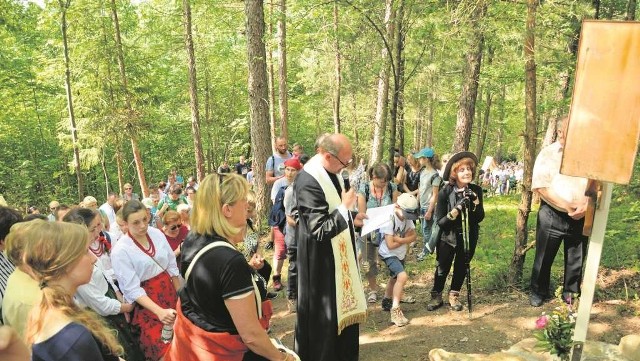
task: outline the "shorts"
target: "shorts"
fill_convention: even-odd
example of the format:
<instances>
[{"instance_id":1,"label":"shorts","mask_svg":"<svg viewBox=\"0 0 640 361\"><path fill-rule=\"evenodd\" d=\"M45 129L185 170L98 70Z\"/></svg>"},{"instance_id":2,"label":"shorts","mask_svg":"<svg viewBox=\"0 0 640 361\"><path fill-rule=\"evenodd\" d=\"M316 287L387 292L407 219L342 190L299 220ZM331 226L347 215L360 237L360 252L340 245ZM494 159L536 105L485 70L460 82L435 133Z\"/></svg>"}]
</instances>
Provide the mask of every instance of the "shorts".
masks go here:
<instances>
[{"instance_id":1,"label":"shorts","mask_svg":"<svg viewBox=\"0 0 640 361\"><path fill-rule=\"evenodd\" d=\"M286 250L287 248L285 242L285 235L281 232L277 226L273 227L274 243L274 257L278 260L282 260L286 259Z\"/></svg>"},{"instance_id":2,"label":"shorts","mask_svg":"<svg viewBox=\"0 0 640 361\"><path fill-rule=\"evenodd\" d=\"M399 258L395 256L390 256L392 257L384 258L383 260L387 266L388 267L391 278L397 278L397 276L401 273L405 271L404 266L405 262L404 260L400 260Z\"/></svg>"}]
</instances>

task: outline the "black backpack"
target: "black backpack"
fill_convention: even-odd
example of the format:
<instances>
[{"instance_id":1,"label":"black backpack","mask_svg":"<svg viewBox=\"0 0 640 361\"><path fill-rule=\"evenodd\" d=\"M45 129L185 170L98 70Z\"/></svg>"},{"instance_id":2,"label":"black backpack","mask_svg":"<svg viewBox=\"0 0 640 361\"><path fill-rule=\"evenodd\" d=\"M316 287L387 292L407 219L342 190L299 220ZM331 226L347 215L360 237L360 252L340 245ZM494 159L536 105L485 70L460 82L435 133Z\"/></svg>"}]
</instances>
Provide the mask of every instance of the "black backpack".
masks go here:
<instances>
[{"instance_id":1,"label":"black backpack","mask_svg":"<svg viewBox=\"0 0 640 361\"><path fill-rule=\"evenodd\" d=\"M281 232L284 232L284 228L286 224L286 217L284 203L285 191L288 186L282 186L278 191L275 198L273 206L272 206L268 221L269 226L274 227L278 227Z\"/></svg>"}]
</instances>

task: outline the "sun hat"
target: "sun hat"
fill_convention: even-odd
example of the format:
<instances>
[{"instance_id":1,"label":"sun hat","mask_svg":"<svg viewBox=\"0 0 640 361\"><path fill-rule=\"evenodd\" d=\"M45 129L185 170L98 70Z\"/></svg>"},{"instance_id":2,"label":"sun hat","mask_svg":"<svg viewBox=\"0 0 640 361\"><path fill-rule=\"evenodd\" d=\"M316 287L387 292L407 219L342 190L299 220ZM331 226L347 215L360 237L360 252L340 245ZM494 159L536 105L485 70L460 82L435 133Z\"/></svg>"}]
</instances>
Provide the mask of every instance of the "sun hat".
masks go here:
<instances>
[{"instance_id":1,"label":"sun hat","mask_svg":"<svg viewBox=\"0 0 640 361\"><path fill-rule=\"evenodd\" d=\"M474 153L466 151L458 152L451 156L446 165L443 172L443 179L447 182L450 178L450 174L451 168L453 164L464 158L471 158L474 162L477 167L478 163L478 159Z\"/></svg>"},{"instance_id":2,"label":"sun hat","mask_svg":"<svg viewBox=\"0 0 640 361\"><path fill-rule=\"evenodd\" d=\"M432 158L434 155L435 154L433 149L429 147L427 147L420 150L420 151L413 154L413 157L416 159L422 158L423 157L428 158Z\"/></svg>"},{"instance_id":3,"label":"sun hat","mask_svg":"<svg viewBox=\"0 0 640 361\"><path fill-rule=\"evenodd\" d=\"M418 219L418 214L419 204L417 198L413 195L406 193L402 193L398 198L396 203L402 210L404 218L410 220L414 220Z\"/></svg>"}]
</instances>

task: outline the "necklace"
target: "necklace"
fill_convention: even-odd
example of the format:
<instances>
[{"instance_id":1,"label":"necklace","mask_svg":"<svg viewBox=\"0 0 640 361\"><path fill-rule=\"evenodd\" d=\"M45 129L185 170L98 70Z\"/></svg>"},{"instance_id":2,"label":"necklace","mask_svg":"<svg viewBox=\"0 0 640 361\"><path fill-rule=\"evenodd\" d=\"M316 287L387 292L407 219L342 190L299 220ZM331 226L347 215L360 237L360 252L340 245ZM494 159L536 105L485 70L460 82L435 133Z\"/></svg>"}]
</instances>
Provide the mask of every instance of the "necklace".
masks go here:
<instances>
[{"instance_id":1,"label":"necklace","mask_svg":"<svg viewBox=\"0 0 640 361\"><path fill-rule=\"evenodd\" d=\"M152 258L155 256L155 252L156 252L154 244L148 234L147 232L145 235L147 240L149 244L148 248L143 247L129 232L129 237L133 240L137 247L143 252Z\"/></svg>"},{"instance_id":2,"label":"necklace","mask_svg":"<svg viewBox=\"0 0 640 361\"><path fill-rule=\"evenodd\" d=\"M378 189L372 182L373 188L373 192L374 198L379 208L381 205L384 194L384 188L380 188L379 197L378 194L376 191Z\"/></svg>"},{"instance_id":3,"label":"necklace","mask_svg":"<svg viewBox=\"0 0 640 361\"><path fill-rule=\"evenodd\" d=\"M98 258L99 258L104 254L104 250L103 245L99 242L98 241L98 246L97 248L93 248L92 246L95 242L94 240L89 246L89 248L94 255Z\"/></svg>"}]
</instances>

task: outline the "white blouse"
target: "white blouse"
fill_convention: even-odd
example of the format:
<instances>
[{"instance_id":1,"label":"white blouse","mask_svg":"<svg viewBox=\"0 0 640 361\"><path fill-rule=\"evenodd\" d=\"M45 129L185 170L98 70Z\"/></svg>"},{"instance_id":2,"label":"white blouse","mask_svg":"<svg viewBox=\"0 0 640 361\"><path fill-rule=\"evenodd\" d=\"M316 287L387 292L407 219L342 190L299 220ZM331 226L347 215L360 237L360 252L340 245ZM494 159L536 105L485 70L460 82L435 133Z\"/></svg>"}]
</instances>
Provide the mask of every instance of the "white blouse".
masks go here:
<instances>
[{"instance_id":1,"label":"white blouse","mask_svg":"<svg viewBox=\"0 0 640 361\"><path fill-rule=\"evenodd\" d=\"M114 246L111 253L111 261L118 284L125 298L129 302L133 302L139 298L147 295L145 290L141 286L141 282L154 278L162 272L166 270L171 277L179 275L175 256L164 234L159 230L149 226L147 233L154 245L155 249L155 254L153 259L141 250L128 235L124 235Z\"/></svg>"},{"instance_id":2,"label":"white blouse","mask_svg":"<svg viewBox=\"0 0 640 361\"><path fill-rule=\"evenodd\" d=\"M117 299L113 299L105 295L107 294L108 288L107 280L101 262L96 262L92 274L90 282L77 288L75 299L79 305L89 307L97 313L102 316L117 315L120 311L121 304ZM117 291L118 289L112 283L112 287Z\"/></svg>"}]
</instances>

